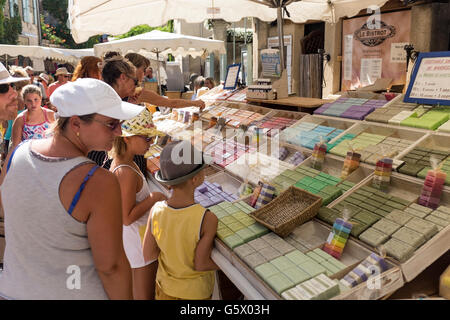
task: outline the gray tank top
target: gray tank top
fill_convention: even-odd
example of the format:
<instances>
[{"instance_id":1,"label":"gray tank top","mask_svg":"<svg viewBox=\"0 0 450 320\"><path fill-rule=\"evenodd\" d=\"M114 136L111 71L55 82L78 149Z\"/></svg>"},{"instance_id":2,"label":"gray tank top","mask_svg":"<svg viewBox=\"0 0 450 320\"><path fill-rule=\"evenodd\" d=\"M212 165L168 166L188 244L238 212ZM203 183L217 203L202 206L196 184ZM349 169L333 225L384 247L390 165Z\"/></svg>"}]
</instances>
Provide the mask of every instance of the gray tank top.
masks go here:
<instances>
[{"instance_id":1,"label":"gray tank top","mask_svg":"<svg viewBox=\"0 0 450 320\"><path fill-rule=\"evenodd\" d=\"M11 162L11 166L0 189L5 215L5 230L6 246L4 256L4 269L0 276L0 296L9 299L108 299L95 267L87 233L87 225L76 220L64 209L59 197L59 185L65 175L74 168L82 164L93 162L83 156L69 159L45 157L31 150L32 139L24 143L17 149Z\"/></svg>"}]
</instances>

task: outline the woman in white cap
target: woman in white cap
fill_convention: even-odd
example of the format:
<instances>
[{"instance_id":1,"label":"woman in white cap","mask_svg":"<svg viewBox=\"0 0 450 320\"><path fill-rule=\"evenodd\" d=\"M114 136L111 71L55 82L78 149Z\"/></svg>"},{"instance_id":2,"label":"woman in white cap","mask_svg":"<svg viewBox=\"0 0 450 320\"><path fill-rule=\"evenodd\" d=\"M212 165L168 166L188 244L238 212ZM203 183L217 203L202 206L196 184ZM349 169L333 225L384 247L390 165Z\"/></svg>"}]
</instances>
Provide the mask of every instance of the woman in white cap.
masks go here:
<instances>
[{"instance_id":1,"label":"woman in white cap","mask_svg":"<svg viewBox=\"0 0 450 320\"><path fill-rule=\"evenodd\" d=\"M147 151L154 137L162 134L154 128L151 119L151 114L146 110L133 119L125 121L122 125L122 136L116 137L110 155L113 159L110 170L117 176L120 185L122 201L123 239L125 252L132 268L133 288L133 295L135 300L146 300L154 298L154 285L148 275L153 273L156 274L157 266L153 261L145 261L143 254L142 240L144 235L150 210L156 202L166 200L166 198L161 192L155 192L151 193L146 179L136 164L133 160L136 155L144 155Z\"/></svg>"},{"instance_id":2,"label":"woman in white cap","mask_svg":"<svg viewBox=\"0 0 450 320\"><path fill-rule=\"evenodd\" d=\"M121 135L120 120L131 119L143 111L142 107L124 102L109 85L99 80L86 78L71 82L57 89L51 97L51 101L58 109L59 117L54 127L53 134L49 139L29 140L21 144L9 155L2 173L1 198L4 207L6 243L4 258L4 269L0 277L0 296L9 299L132 299L130 267L123 248L120 185L112 173L97 166L85 156L91 150L110 150L115 137Z\"/></svg>"}]
</instances>

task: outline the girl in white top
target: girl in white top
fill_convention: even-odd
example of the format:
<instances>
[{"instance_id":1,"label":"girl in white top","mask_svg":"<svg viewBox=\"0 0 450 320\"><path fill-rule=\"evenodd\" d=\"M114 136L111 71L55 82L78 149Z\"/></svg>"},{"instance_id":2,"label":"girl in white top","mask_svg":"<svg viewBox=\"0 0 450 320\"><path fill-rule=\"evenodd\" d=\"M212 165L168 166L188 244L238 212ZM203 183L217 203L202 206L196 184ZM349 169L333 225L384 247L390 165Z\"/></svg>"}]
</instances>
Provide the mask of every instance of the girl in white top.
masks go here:
<instances>
[{"instance_id":1,"label":"girl in white top","mask_svg":"<svg viewBox=\"0 0 450 320\"><path fill-rule=\"evenodd\" d=\"M134 299L154 299L154 285L148 276L149 271L156 273L157 269L157 263L152 263L156 261L145 261L142 248L142 240L144 235L149 213L154 203L167 199L162 193L157 192L151 193L147 181L133 160L134 156L139 155L144 155L148 149L153 138L151 138L159 133L148 123L151 116L145 111L137 117L123 123L122 128L122 136L115 138L110 155L113 160L110 169L117 177L120 185L122 200L123 238L123 243L126 255L132 268L133 288L133 295Z\"/></svg>"}]
</instances>

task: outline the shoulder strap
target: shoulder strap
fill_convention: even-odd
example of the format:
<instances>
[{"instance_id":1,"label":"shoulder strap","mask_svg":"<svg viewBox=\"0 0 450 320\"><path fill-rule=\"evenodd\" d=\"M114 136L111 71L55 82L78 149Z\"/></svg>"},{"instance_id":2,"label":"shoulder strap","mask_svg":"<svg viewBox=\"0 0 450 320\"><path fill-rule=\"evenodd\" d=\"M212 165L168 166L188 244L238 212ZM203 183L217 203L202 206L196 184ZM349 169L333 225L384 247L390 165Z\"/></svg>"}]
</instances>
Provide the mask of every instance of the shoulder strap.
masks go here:
<instances>
[{"instance_id":1,"label":"shoulder strap","mask_svg":"<svg viewBox=\"0 0 450 320\"><path fill-rule=\"evenodd\" d=\"M6 173L8 173L9 170L12 162L13 157L16 151L24 142L23 140L19 145L16 146L12 152L8 162L7 165Z\"/></svg>"},{"instance_id":2,"label":"shoulder strap","mask_svg":"<svg viewBox=\"0 0 450 320\"><path fill-rule=\"evenodd\" d=\"M116 170L122 167L127 167L131 169L142 178L143 177L141 173L131 166L130 165L122 164L120 165L115 168L114 168L112 172L114 173Z\"/></svg>"},{"instance_id":3,"label":"shoulder strap","mask_svg":"<svg viewBox=\"0 0 450 320\"><path fill-rule=\"evenodd\" d=\"M85 177L83 181L73 199L69 208L68 213L71 215L74 209L80 198L82 192L87 182L94 173L99 167L100 166L95 165L95 166L91 168L87 175Z\"/></svg>"},{"instance_id":4,"label":"shoulder strap","mask_svg":"<svg viewBox=\"0 0 450 320\"><path fill-rule=\"evenodd\" d=\"M47 115L47 111L43 108L42 109L44 113L45 122L49 122Z\"/></svg>"}]
</instances>

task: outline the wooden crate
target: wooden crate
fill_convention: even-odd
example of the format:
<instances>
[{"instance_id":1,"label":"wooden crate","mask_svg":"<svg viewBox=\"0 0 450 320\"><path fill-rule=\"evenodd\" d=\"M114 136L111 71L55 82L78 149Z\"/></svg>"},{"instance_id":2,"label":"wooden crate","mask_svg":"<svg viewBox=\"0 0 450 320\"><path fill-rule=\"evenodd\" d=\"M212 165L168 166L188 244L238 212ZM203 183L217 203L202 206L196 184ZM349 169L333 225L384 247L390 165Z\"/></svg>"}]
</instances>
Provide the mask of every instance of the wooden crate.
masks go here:
<instances>
[{"instance_id":1,"label":"wooden crate","mask_svg":"<svg viewBox=\"0 0 450 320\"><path fill-rule=\"evenodd\" d=\"M386 258L393 263L400 266L404 277L407 282L411 281L430 265L450 249L450 226L447 226L432 238L414 252L413 256L406 261L402 263L390 257ZM420 195L423 184L414 179L411 179L396 173L392 173L390 186L386 192L390 195L398 197L411 201L416 202ZM450 206L450 190L444 190L441 199L441 204ZM364 186L371 186L373 179L373 175L355 187L352 192ZM344 200L352 193L350 192L328 206L331 208ZM351 237L357 242L371 250L376 250L374 248L356 238Z\"/></svg>"},{"instance_id":2,"label":"wooden crate","mask_svg":"<svg viewBox=\"0 0 450 320\"><path fill-rule=\"evenodd\" d=\"M177 91L166 91L165 93L165 97L166 96L170 99L181 99L181 92Z\"/></svg>"}]
</instances>

